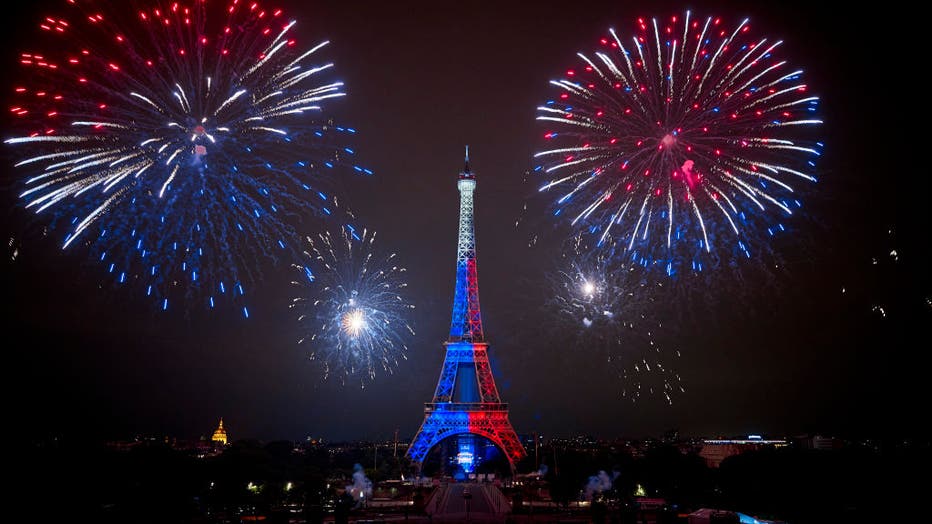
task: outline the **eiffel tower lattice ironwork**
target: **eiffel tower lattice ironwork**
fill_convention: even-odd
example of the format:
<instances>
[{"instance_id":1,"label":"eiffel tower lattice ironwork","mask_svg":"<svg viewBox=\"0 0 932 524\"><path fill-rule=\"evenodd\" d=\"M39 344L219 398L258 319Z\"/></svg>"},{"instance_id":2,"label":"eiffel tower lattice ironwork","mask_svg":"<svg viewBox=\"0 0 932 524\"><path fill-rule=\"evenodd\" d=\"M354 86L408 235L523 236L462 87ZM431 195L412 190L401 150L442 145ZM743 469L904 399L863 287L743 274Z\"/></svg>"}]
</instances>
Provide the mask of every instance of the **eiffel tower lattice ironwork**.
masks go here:
<instances>
[{"instance_id":1,"label":"eiffel tower lattice ironwork","mask_svg":"<svg viewBox=\"0 0 932 524\"><path fill-rule=\"evenodd\" d=\"M433 401L425 404L425 418L407 453L411 461L421 464L431 449L441 441L451 436L469 434L485 437L505 453L513 471L516 462L527 455L509 420L508 407L500 398L489 363L488 346L483 336L478 294L473 196L477 181L470 170L467 145L464 171L459 176L457 185L460 195L460 209L455 290L454 295L452 321L448 340L444 344L446 353Z\"/></svg>"}]
</instances>

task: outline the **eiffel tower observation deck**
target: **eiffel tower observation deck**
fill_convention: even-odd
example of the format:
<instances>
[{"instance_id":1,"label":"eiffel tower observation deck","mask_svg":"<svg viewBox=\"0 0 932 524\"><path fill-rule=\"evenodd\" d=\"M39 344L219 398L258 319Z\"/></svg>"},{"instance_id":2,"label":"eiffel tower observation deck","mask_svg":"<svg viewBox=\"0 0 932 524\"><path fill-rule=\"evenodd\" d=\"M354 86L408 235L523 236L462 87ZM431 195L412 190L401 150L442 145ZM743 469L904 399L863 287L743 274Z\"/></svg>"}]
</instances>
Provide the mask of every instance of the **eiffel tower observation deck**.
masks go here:
<instances>
[{"instance_id":1,"label":"eiffel tower observation deck","mask_svg":"<svg viewBox=\"0 0 932 524\"><path fill-rule=\"evenodd\" d=\"M483 334L478 292L477 263L474 218L474 193L477 185L475 175L470 171L467 145L464 171L459 174L457 185L460 196L460 207L455 284L450 333L445 344L445 358L432 402L425 403L425 418L408 451L408 455L415 463L422 464L431 449L447 437L456 437L460 443L458 460L468 472L474 452L469 450L474 435L487 439L504 453L513 471L516 462L523 458L526 453L509 421L508 405L501 400L489 363L488 346Z\"/></svg>"}]
</instances>

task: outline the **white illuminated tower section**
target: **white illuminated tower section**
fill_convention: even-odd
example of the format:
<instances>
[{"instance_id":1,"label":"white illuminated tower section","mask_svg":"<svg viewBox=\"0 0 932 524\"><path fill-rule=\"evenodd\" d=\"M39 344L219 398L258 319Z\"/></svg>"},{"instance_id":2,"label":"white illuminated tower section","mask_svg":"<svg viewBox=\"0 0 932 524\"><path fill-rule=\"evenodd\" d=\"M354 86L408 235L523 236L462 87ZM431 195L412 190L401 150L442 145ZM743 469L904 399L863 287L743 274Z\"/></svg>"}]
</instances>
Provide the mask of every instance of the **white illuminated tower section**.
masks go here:
<instances>
[{"instance_id":1,"label":"white illuminated tower section","mask_svg":"<svg viewBox=\"0 0 932 524\"><path fill-rule=\"evenodd\" d=\"M456 277L451 326L448 340L444 343L446 354L433 401L425 404L425 418L408 451L408 455L414 463L422 464L430 449L446 438L457 436L463 461L470 460L468 448L473 435L487 438L504 453L513 469L516 462L525 456L525 451L509 421L507 404L501 401L489 364L488 345L484 340L479 306L473 200L477 180L470 170L467 147L465 167L456 184L460 194L460 216L458 234Z\"/></svg>"}]
</instances>

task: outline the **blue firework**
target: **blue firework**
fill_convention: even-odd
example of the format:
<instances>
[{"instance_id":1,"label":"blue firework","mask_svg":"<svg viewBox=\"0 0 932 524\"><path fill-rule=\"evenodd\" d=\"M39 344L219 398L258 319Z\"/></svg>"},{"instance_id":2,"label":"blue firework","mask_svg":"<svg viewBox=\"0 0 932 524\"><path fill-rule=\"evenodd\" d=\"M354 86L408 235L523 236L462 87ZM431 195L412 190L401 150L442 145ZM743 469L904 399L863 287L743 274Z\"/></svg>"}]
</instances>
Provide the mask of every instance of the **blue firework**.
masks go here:
<instances>
[{"instance_id":1,"label":"blue firework","mask_svg":"<svg viewBox=\"0 0 932 524\"><path fill-rule=\"evenodd\" d=\"M294 226L299 221L327 217L334 203L329 183L333 169L345 166L365 175L372 171L351 164L353 151L344 140L356 131L335 124L325 113L331 102L343 96L343 83L333 78L333 64L326 60L327 41L307 46L298 43L294 21L252 2L213 3L202 0L190 4L150 2L135 10L102 2L71 2L67 13L41 20L40 39L19 58L27 73L16 87L11 113L20 117L19 135L5 140L22 155L16 165L27 172L20 195L22 204L60 239L62 249L86 251L117 284L134 284L164 309L175 299L213 307L219 299L232 299L249 316L243 300L247 285L259 281L263 264L299 253Z\"/></svg>"},{"instance_id":2,"label":"blue firework","mask_svg":"<svg viewBox=\"0 0 932 524\"><path fill-rule=\"evenodd\" d=\"M357 231L353 226L345 225L336 236L327 232L306 239L305 263L294 265L300 277L294 282L300 291L291 306L298 311L298 320L302 334L299 342L310 347L310 358L321 365L324 378L337 377L344 385L349 381L356 381L363 387L380 372L392 373L406 356L407 349L406 340L415 334L408 318L414 306L406 298L405 268L398 265L395 253L386 255L374 249L375 232Z\"/></svg>"}]
</instances>

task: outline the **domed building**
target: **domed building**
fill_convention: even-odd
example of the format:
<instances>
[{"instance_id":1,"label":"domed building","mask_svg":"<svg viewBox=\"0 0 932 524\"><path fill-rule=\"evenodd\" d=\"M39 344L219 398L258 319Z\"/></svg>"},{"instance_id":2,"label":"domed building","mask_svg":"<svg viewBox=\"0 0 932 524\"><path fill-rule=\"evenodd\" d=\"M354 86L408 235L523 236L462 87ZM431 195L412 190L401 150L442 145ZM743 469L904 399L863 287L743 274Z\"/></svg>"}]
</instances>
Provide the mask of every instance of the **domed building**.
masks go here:
<instances>
[{"instance_id":1,"label":"domed building","mask_svg":"<svg viewBox=\"0 0 932 524\"><path fill-rule=\"evenodd\" d=\"M211 438L211 441L225 446L228 442L228 438L227 433L223 426L223 421L221 416L218 428L214 432Z\"/></svg>"}]
</instances>

